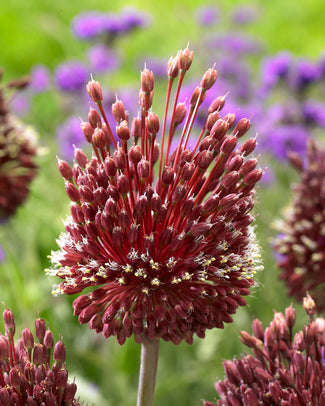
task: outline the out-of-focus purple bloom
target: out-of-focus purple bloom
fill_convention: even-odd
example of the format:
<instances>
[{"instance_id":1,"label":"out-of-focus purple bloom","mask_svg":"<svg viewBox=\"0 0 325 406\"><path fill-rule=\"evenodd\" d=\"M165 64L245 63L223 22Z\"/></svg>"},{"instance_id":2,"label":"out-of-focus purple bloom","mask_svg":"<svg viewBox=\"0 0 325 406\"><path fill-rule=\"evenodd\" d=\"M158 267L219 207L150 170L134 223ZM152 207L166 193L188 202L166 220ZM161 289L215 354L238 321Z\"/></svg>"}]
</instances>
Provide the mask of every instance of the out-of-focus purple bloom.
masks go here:
<instances>
[{"instance_id":1,"label":"out-of-focus purple bloom","mask_svg":"<svg viewBox=\"0 0 325 406\"><path fill-rule=\"evenodd\" d=\"M110 13L103 13L96 11L87 12L81 13L74 18L72 22L72 30L79 39L90 40L102 35L105 35L109 37L113 37L120 34L126 33L136 28L146 26L149 22L149 18L147 14L135 9L131 7L125 7L120 14Z\"/></svg>"},{"instance_id":2,"label":"out-of-focus purple bloom","mask_svg":"<svg viewBox=\"0 0 325 406\"><path fill-rule=\"evenodd\" d=\"M60 90L70 92L78 91L82 90L89 79L89 74L88 70L81 62L75 61L70 61L72 62L63 63L58 66L55 72L55 79L56 83Z\"/></svg>"},{"instance_id":3,"label":"out-of-focus purple bloom","mask_svg":"<svg viewBox=\"0 0 325 406\"><path fill-rule=\"evenodd\" d=\"M136 9L136 8L131 7L127 6L122 10L120 18L122 20L124 27L124 31L129 31L135 29L135 28L144 27L148 25L150 21L150 18L148 14Z\"/></svg>"},{"instance_id":4,"label":"out-of-focus purple bloom","mask_svg":"<svg viewBox=\"0 0 325 406\"><path fill-rule=\"evenodd\" d=\"M247 5L241 5L237 7L232 11L231 16L232 21L236 24L240 24L242 25L251 23L256 20L258 16L258 12L257 11L254 7Z\"/></svg>"},{"instance_id":5,"label":"out-of-focus purple bloom","mask_svg":"<svg viewBox=\"0 0 325 406\"><path fill-rule=\"evenodd\" d=\"M209 26L213 25L219 20L220 16L220 12L216 7L210 6L202 6L196 9L196 19L198 23L199 24L203 26Z\"/></svg>"},{"instance_id":6,"label":"out-of-focus purple bloom","mask_svg":"<svg viewBox=\"0 0 325 406\"><path fill-rule=\"evenodd\" d=\"M103 33L104 28L105 24L105 14L95 11L91 11L89 12L84 12L77 15L72 21L72 29L76 36L81 39L90 40Z\"/></svg>"},{"instance_id":7,"label":"out-of-focus purple bloom","mask_svg":"<svg viewBox=\"0 0 325 406\"><path fill-rule=\"evenodd\" d=\"M107 48L104 44L99 44L94 46L88 50L88 58L90 62L91 72L94 73L112 71L118 68L120 62L119 58L117 54L114 50Z\"/></svg>"},{"instance_id":8,"label":"out-of-focus purple bloom","mask_svg":"<svg viewBox=\"0 0 325 406\"><path fill-rule=\"evenodd\" d=\"M57 127L56 132L57 139L59 152L60 157L68 161L72 161L74 156L74 149L73 145L78 145L78 146L86 144L85 138L83 133L81 129L81 121L77 117L71 116L63 123Z\"/></svg>"},{"instance_id":9,"label":"out-of-focus purple bloom","mask_svg":"<svg viewBox=\"0 0 325 406\"><path fill-rule=\"evenodd\" d=\"M18 94L17 93L11 102L10 101L11 109L15 115L20 117L24 117L25 116L29 113L30 109L30 100L27 94L19 93Z\"/></svg>"},{"instance_id":10,"label":"out-of-focus purple bloom","mask_svg":"<svg viewBox=\"0 0 325 406\"><path fill-rule=\"evenodd\" d=\"M321 77L321 73L319 67L314 63L307 60L299 60L293 68L292 76L290 75L289 83L295 90L299 91L303 90L307 86L318 81Z\"/></svg>"},{"instance_id":11,"label":"out-of-focus purple bloom","mask_svg":"<svg viewBox=\"0 0 325 406\"><path fill-rule=\"evenodd\" d=\"M46 66L42 65L37 65L35 66L34 66L31 72L31 76L30 87L34 93L39 93L47 91L50 85L50 75L49 70Z\"/></svg>"},{"instance_id":12,"label":"out-of-focus purple bloom","mask_svg":"<svg viewBox=\"0 0 325 406\"><path fill-rule=\"evenodd\" d=\"M211 37L208 41L208 45L213 48L221 49L232 55L238 56L242 55L253 54L260 52L263 47L261 42L250 36L241 32L241 33L222 34L218 34Z\"/></svg>"},{"instance_id":13,"label":"out-of-focus purple bloom","mask_svg":"<svg viewBox=\"0 0 325 406\"><path fill-rule=\"evenodd\" d=\"M305 127L300 125L291 124L287 125L279 125L273 128L266 140L264 140L264 145L262 146L276 158L282 160L286 160L289 151L293 151L302 156L305 154L306 148L306 142L308 138L309 134Z\"/></svg>"},{"instance_id":14,"label":"out-of-focus purple bloom","mask_svg":"<svg viewBox=\"0 0 325 406\"><path fill-rule=\"evenodd\" d=\"M307 122L307 123L316 124L322 127L325 127L325 104L317 101L318 100L309 99L304 103L303 108L303 113L304 117Z\"/></svg>"},{"instance_id":15,"label":"out-of-focus purple bloom","mask_svg":"<svg viewBox=\"0 0 325 406\"><path fill-rule=\"evenodd\" d=\"M272 171L269 167L265 168L264 167L263 175L260 182L261 185L267 186L273 183L274 179L274 175Z\"/></svg>"},{"instance_id":16,"label":"out-of-focus purple bloom","mask_svg":"<svg viewBox=\"0 0 325 406\"><path fill-rule=\"evenodd\" d=\"M5 259L5 254L3 249L0 245L0 263L4 261Z\"/></svg>"},{"instance_id":17,"label":"out-of-focus purple bloom","mask_svg":"<svg viewBox=\"0 0 325 406\"><path fill-rule=\"evenodd\" d=\"M278 83L279 79L284 79L287 77L292 60L291 54L287 52L281 52L276 55L272 57L265 59L262 65L262 85L263 89L268 90L272 88Z\"/></svg>"},{"instance_id":18,"label":"out-of-focus purple bloom","mask_svg":"<svg viewBox=\"0 0 325 406\"><path fill-rule=\"evenodd\" d=\"M320 58L318 62L319 69L320 73L324 80L325 76L325 53L323 53Z\"/></svg>"}]
</instances>

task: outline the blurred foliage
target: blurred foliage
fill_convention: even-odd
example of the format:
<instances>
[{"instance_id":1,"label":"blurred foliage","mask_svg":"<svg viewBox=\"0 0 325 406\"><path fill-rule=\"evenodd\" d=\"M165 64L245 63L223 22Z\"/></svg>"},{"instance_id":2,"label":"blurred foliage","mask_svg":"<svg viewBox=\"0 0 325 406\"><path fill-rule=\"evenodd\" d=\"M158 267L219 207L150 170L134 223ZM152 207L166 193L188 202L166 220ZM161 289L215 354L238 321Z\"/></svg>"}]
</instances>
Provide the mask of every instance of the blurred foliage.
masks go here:
<instances>
[{"instance_id":1,"label":"blurred foliage","mask_svg":"<svg viewBox=\"0 0 325 406\"><path fill-rule=\"evenodd\" d=\"M89 401L102 406L117 404L128 406L135 404L140 347L130 338L122 348L112 339L106 340L78 323L71 310L72 297L52 297L50 291L54 281L47 278L43 270L49 266L48 255L57 248L55 240L63 229L62 219L69 213L69 202L56 167L54 129L62 118L59 111L55 115L56 95L47 93L38 96L28 120L38 129L43 152L38 159L40 168L38 178L33 182L30 197L14 218L0 227L0 242L6 253L6 260L0 267L0 300L14 311L19 326L32 323L38 312L50 325L57 338L62 335L67 347L67 360L70 376L77 375L94 385ZM238 339L238 330L247 329L250 333L252 318L259 317L265 326L271 321L273 310L282 311L293 301L286 296L285 288L278 280L278 273L270 247L270 240L274 234L271 224L290 200L290 184L297 178L292 169L274 165L277 169L277 182L268 187L262 186L258 191L257 218L257 231L263 250L265 270L258 275L259 285L248 299L248 306L239 310L234 317L234 323L227 325L223 331L210 330L204 340L197 339L193 345L182 344L178 346L161 342L155 405L200 405L203 398L212 401L216 396L213 384L216 379L223 377L222 359L230 358L241 353L243 347ZM85 46L71 34L69 22L77 13L90 8L89 1L70 2L65 0L35 0L31 1L12 0L1 3L0 26L0 63L9 78L28 73L33 64L43 63L53 69L61 61L82 57ZM199 42L199 31L194 21L193 10L206 2L195 0L154 2L147 0L134 0L127 3L151 14L153 19L151 26L119 41L119 45L125 53L124 64L114 78L114 84L137 82L140 74L134 67L138 55L175 55L177 49L185 47L188 41ZM261 18L247 31L268 43L271 52L287 49L297 54L316 58L322 52L325 41L324 20L325 2L321 0L302 0L298 3L293 0L249 3L264 9ZM119 11L122 3L100 0L92 0L91 9ZM226 13L234 6L245 2L221 0L217 4ZM297 305L299 318L298 328L305 320L301 307ZM106 401L96 399L97 388Z\"/></svg>"}]
</instances>

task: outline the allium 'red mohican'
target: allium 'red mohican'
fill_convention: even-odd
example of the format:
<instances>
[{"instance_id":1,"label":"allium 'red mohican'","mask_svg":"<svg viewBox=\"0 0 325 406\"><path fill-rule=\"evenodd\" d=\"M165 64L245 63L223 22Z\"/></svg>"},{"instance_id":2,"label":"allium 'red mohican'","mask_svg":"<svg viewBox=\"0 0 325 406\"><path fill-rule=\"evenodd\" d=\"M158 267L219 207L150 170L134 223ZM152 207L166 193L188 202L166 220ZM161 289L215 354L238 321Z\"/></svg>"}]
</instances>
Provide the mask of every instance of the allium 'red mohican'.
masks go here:
<instances>
[{"instance_id":1,"label":"allium 'red mohican'","mask_svg":"<svg viewBox=\"0 0 325 406\"><path fill-rule=\"evenodd\" d=\"M26 199L29 193L29 186L36 174L37 166L34 161L36 154L36 148L34 144L34 134L32 129L23 125L10 113L8 105L5 99L5 93L13 89L21 89L27 85L27 81L23 79L13 81L0 88L0 219L6 219L15 213L17 209Z\"/></svg>"},{"instance_id":2,"label":"allium 'red mohican'","mask_svg":"<svg viewBox=\"0 0 325 406\"><path fill-rule=\"evenodd\" d=\"M140 114L130 123L122 101L116 100L112 107L118 143L109 125L102 104L102 91L99 83L93 80L88 83L88 91L92 100L97 103L98 110L90 108L87 122L81 123L86 139L93 145L94 153L90 159L79 149L75 150L75 163L72 169L66 162L59 160L58 167L65 181L66 191L71 201L71 215L65 223L65 231L58 240L60 250L51 254L53 267L48 273L56 275L64 281L54 289L54 293L76 294L87 288L95 287L90 293L79 296L73 303L74 314L79 316L79 323L89 323L90 328L103 333L105 337L116 335L120 344L133 334L137 342L141 342L143 337L163 339L177 344L183 340L192 343L194 333L203 338L207 328L222 328L224 322L231 322L237 307L246 303L243 297L254 283L254 272L261 268L259 250L251 223L254 219L250 212L254 205L255 185L262 175L255 158L246 159L256 146L256 138L248 139L238 147L238 139L246 133L250 126L249 120L243 119L234 126L235 114L220 116L226 97L217 97L211 105L205 124L193 145L188 144L193 123L206 93L216 81L218 71L209 68L191 97L188 111L183 103L178 103L178 96L185 75L191 65L193 54L187 47L168 62L168 88L161 133L159 119L152 109L154 78L152 72L145 68L141 73ZM177 85L170 112L169 105L173 83L178 76ZM171 150L172 139L178 138L176 150Z\"/></svg>"},{"instance_id":3,"label":"allium 'red mohican'","mask_svg":"<svg viewBox=\"0 0 325 406\"><path fill-rule=\"evenodd\" d=\"M325 261L325 174L325 153L314 140L309 139L307 146L307 157L305 166L298 155L291 153L289 157L293 165L300 173L300 182L293 187L293 201L285 213L285 218L276 222L275 227L281 232L274 241L274 248L279 255L278 265L281 270L280 277L286 283L289 295L294 297L301 302L307 291L312 295L318 311L323 311L325 307L325 277L324 273Z\"/></svg>"},{"instance_id":4,"label":"allium 'red mohican'","mask_svg":"<svg viewBox=\"0 0 325 406\"><path fill-rule=\"evenodd\" d=\"M324 360L325 340L325 318L313 319L315 311L315 302L308 294L304 299L304 307L310 319L307 325L293 336L293 329L296 319L296 310L290 306L286 308L285 313L276 313L270 325L264 330L260 321L256 319L252 323L253 335L249 335L245 330L240 332L242 342L253 351L253 355L248 354L239 359L229 360L224 361L224 367L227 378L223 381L219 381L214 385L221 399L217 401L217 406L257 406L261 405L302 406L325 406L325 364ZM205 401L203 406L215 406L212 402Z\"/></svg>"},{"instance_id":5,"label":"allium 'red mohican'","mask_svg":"<svg viewBox=\"0 0 325 406\"><path fill-rule=\"evenodd\" d=\"M35 332L37 341L31 331L26 327L22 332L17 344L14 343L14 337L16 328L13 313L8 309L4 309L3 316L5 327L5 335L0 335L0 402L1 406L42 406L80 406L79 401L75 400L75 395L77 388L76 383L68 381L68 372L65 365L66 348L61 340L54 344L54 340L52 332L47 328L44 320L39 318L35 320Z\"/></svg>"}]
</instances>

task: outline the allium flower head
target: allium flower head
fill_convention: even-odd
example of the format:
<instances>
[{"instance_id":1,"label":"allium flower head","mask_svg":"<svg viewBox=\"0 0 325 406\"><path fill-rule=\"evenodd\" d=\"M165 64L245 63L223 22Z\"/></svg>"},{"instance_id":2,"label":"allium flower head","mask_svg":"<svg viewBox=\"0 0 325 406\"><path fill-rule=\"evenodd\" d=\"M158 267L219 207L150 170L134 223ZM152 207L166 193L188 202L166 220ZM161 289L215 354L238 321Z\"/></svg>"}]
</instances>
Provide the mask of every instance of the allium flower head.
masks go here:
<instances>
[{"instance_id":1,"label":"allium flower head","mask_svg":"<svg viewBox=\"0 0 325 406\"><path fill-rule=\"evenodd\" d=\"M77 61L70 61L65 63L60 64L56 69L55 74L55 80L57 85L60 90L68 92L77 92L83 89L88 79L89 75L88 70L81 62Z\"/></svg>"},{"instance_id":2,"label":"allium flower head","mask_svg":"<svg viewBox=\"0 0 325 406\"><path fill-rule=\"evenodd\" d=\"M217 401L217 406L252 406L265 405L298 406L311 405L320 406L325 404L325 366L324 359L325 337L325 319L321 318L313 320L314 308L313 299L308 295L304 301L304 307L310 319L307 325L293 336L293 329L296 319L296 310L290 306L286 308L285 313L275 313L272 321L268 327L264 330L260 321L256 318L252 324L253 336L244 331L240 332L242 342L253 351L253 355L248 354L239 359L229 360L224 361L224 368L227 376L225 380L217 382L215 387L221 399ZM211 402L205 401L203 406L215 406Z\"/></svg>"},{"instance_id":3,"label":"allium flower head","mask_svg":"<svg viewBox=\"0 0 325 406\"><path fill-rule=\"evenodd\" d=\"M14 88L18 89L25 86L25 81L15 80L0 89L0 218L5 219L14 214L17 208L24 202L28 195L30 184L36 174L37 167L34 161L36 153L36 148L34 144L35 135L32 129L23 125L9 112L9 108L5 99L5 93Z\"/></svg>"},{"instance_id":4,"label":"allium flower head","mask_svg":"<svg viewBox=\"0 0 325 406\"><path fill-rule=\"evenodd\" d=\"M325 227L324 206L325 162L324 152L313 139L309 139L307 146L307 161L304 167L302 159L295 154L290 154L290 160L300 172L300 182L294 186L294 197L292 203L286 211L284 219L276 223L276 228L282 233L274 242L274 249L281 255L278 265L281 270L280 278L286 282L289 296L295 296L297 300L301 301L308 290L316 303L317 308L320 312L325 309L325 276L323 271L325 264L325 240L324 233Z\"/></svg>"},{"instance_id":5,"label":"allium flower head","mask_svg":"<svg viewBox=\"0 0 325 406\"><path fill-rule=\"evenodd\" d=\"M237 307L246 303L243 297L254 283L254 272L260 268L259 250L251 223L253 218L250 212L254 205L254 186L262 175L262 170L257 168L257 159L246 157L255 149L256 139L249 139L238 147L238 140L250 127L249 119L240 120L232 130L235 117L232 113L221 119L219 113L225 102L224 96L217 97L211 105L206 121L191 150L187 145L198 109L206 94L216 81L217 71L213 68L208 70L192 95L188 112L183 102L178 103L178 96L184 77L192 62L193 54L187 47L168 63L168 87L165 114L161 122L152 109L154 74L145 68L141 74L140 114L130 122L121 100L117 100L112 106L119 143L115 142L103 108L101 87L95 80L88 83L88 92L100 111L90 109L88 119L82 126L86 138L93 144L94 154L90 159L78 148L75 152L75 164L72 169L61 159L57 163L65 182L67 194L71 200L71 215L65 223L65 232L58 241L61 250L52 253L53 269L48 272L62 278L62 283L54 289L54 293L75 294L93 286L93 291L78 297L74 302L74 314L79 316L80 323L89 323L90 327L106 337L116 335L121 345L132 333L138 342L144 337L161 338L177 343L184 339L191 344L194 333L203 338L206 328L222 328L224 322L231 322ZM178 76L177 90L169 113L172 84ZM178 147L173 152L170 147L173 137L179 137ZM109 146L112 140L115 144L113 151Z\"/></svg>"},{"instance_id":6,"label":"allium flower head","mask_svg":"<svg viewBox=\"0 0 325 406\"><path fill-rule=\"evenodd\" d=\"M32 332L26 327L22 332L17 344L14 343L15 327L14 316L10 310L4 309L3 316L5 327L5 335L0 334L0 404L3 406L13 406L17 405L26 406L48 405L57 406L80 406L81 404L75 397L77 387L75 383L68 380L68 372L65 365L66 348L61 340L54 344L53 334L46 326L44 320L39 318L35 320L35 339Z\"/></svg>"}]
</instances>

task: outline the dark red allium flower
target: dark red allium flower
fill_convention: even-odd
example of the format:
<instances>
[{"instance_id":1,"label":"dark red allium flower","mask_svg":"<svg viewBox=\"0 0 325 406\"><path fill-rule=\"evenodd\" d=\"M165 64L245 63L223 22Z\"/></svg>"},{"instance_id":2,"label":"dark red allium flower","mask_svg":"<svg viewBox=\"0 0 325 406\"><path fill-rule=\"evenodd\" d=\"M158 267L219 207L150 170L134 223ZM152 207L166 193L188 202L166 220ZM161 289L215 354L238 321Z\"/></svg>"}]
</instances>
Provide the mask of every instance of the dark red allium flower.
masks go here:
<instances>
[{"instance_id":1,"label":"dark red allium flower","mask_svg":"<svg viewBox=\"0 0 325 406\"><path fill-rule=\"evenodd\" d=\"M325 319L321 318L313 319L315 311L315 303L309 295L304 299L304 306L310 320L307 325L293 336L293 329L296 319L296 310L290 306L285 310L285 314L275 313L274 318L268 327L264 330L260 321L255 319L252 326L253 335L249 335L246 331L241 331L241 341L252 350L253 355L248 354L239 359L224 361L224 368L227 376L225 380L217 382L215 387L221 399L217 401L217 406L257 406L261 405L302 406L310 405L325 406L325 361L324 357L325 343ZM204 406L214 406L213 402L205 401Z\"/></svg>"},{"instance_id":2,"label":"dark red allium flower","mask_svg":"<svg viewBox=\"0 0 325 406\"><path fill-rule=\"evenodd\" d=\"M302 300L308 290L315 301L318 312L325 310L325 276L324 272L325 264L325 152L319 147L314 140L310 139L307 145L307 161L305 167L300 157L294 154L290 154L290 159L295 168L300 172L300 182L293 187L293 201L284 214L284 219L276 222L275 227L281 232L274 241L273 247L279 254L278 265L281 269L280 278L286 282L289 296L294 296L298 301Z\"/></svg>"},{"instance_id":3,"label":"dark red allium flower","mask_svg":"<svg viewBox=\"0 0 325 406\"><path fill-rule=\"evenodd\" d=\"M36 153L36 149L34 141L35 137L34 131L29 127L25 126L16 119L9 111L8 104L5 99L5 93L13 89L19 89L23 88L27 85L27 81L23 79L13 81L0 88L0 219L4 220L15 213L17 208L24 202L29 192L29 187L31 182L35 176L37 167L34 161Z\"/></svg>"},{"instance_id":4,"label":"dark red allium flower","mask_svg":"<svg viewBox=\"0 0 325 406\"><path fill-rule=\"evenodd\" d=\"M75 149L75 163L72 169L66 162L59 160L58 167L65 181L67 194L71 200L71 216L65 223L65 232L58 241L61 250L52 253L53 269L48 272L64 280L53 293L76 294L87 288L96 287L91 292L80 296L73 302L74 314L79 316L80 323L89 323L90 328L103 333L105 337L116 335L120 345L133 333L137 342L141 342L143 335L178 343L184 339L191 344L194 333L203 338L207 328L222 328L224 322L231 322L237 307L245 304L243 297L254 283L254 272L261 268L259 250L251 223L254 219L250 212L254 205L254 186L262 175L262 170L257 168L257 159L246 157L255 149L256 139L248 139L238 147L238 139L251 127L248 119L242 119L234 127L235 115L229 114L221 118L221 110L225 103L225 97L217 97L212 104L205 124L194 145L188 144L193 122L208 89L212 87L217 77L216 69L209 69L193 93L188 112L183 102L179 103L178 94L185 75L192 62L193 54L187 47L168 63L168 90L162 126L152 108L154 74L145 68L141 74L140 113L131 123L120 99L111 106L116 123L117 145L103 108L100 84L93 80L88 83L90 98L97 103L98 110L90 109L87 122L82 123L83 132L95 151L90 160L80 149ZM178 76L176 92L169 112L172 84ZM170 146L177 139L176 148Z\"/></svg>"},{"instance_id":5,"label":"dark red allium flower","mask_svg":"<svg viewBox=\"0 0 325 406\"><path fill-rule=\"evenodd\" d=\"M52 332L46 328L44 320L39 318L35 320L35 333L37 340L34 339L34 335L27 327L22 331L21 336L16 345L14 344L15 324L13 313L8 309L4 309L3 316L5 327L5 335L0 335L0 406L36 406L40 405L65 406L80 406L79 401L75 399L75 395L77 388L75 383L68 380L68 372L65 366L65 361L66 351L63 342L59 340L55 345Z\"/></svg>"}]
</instances>

